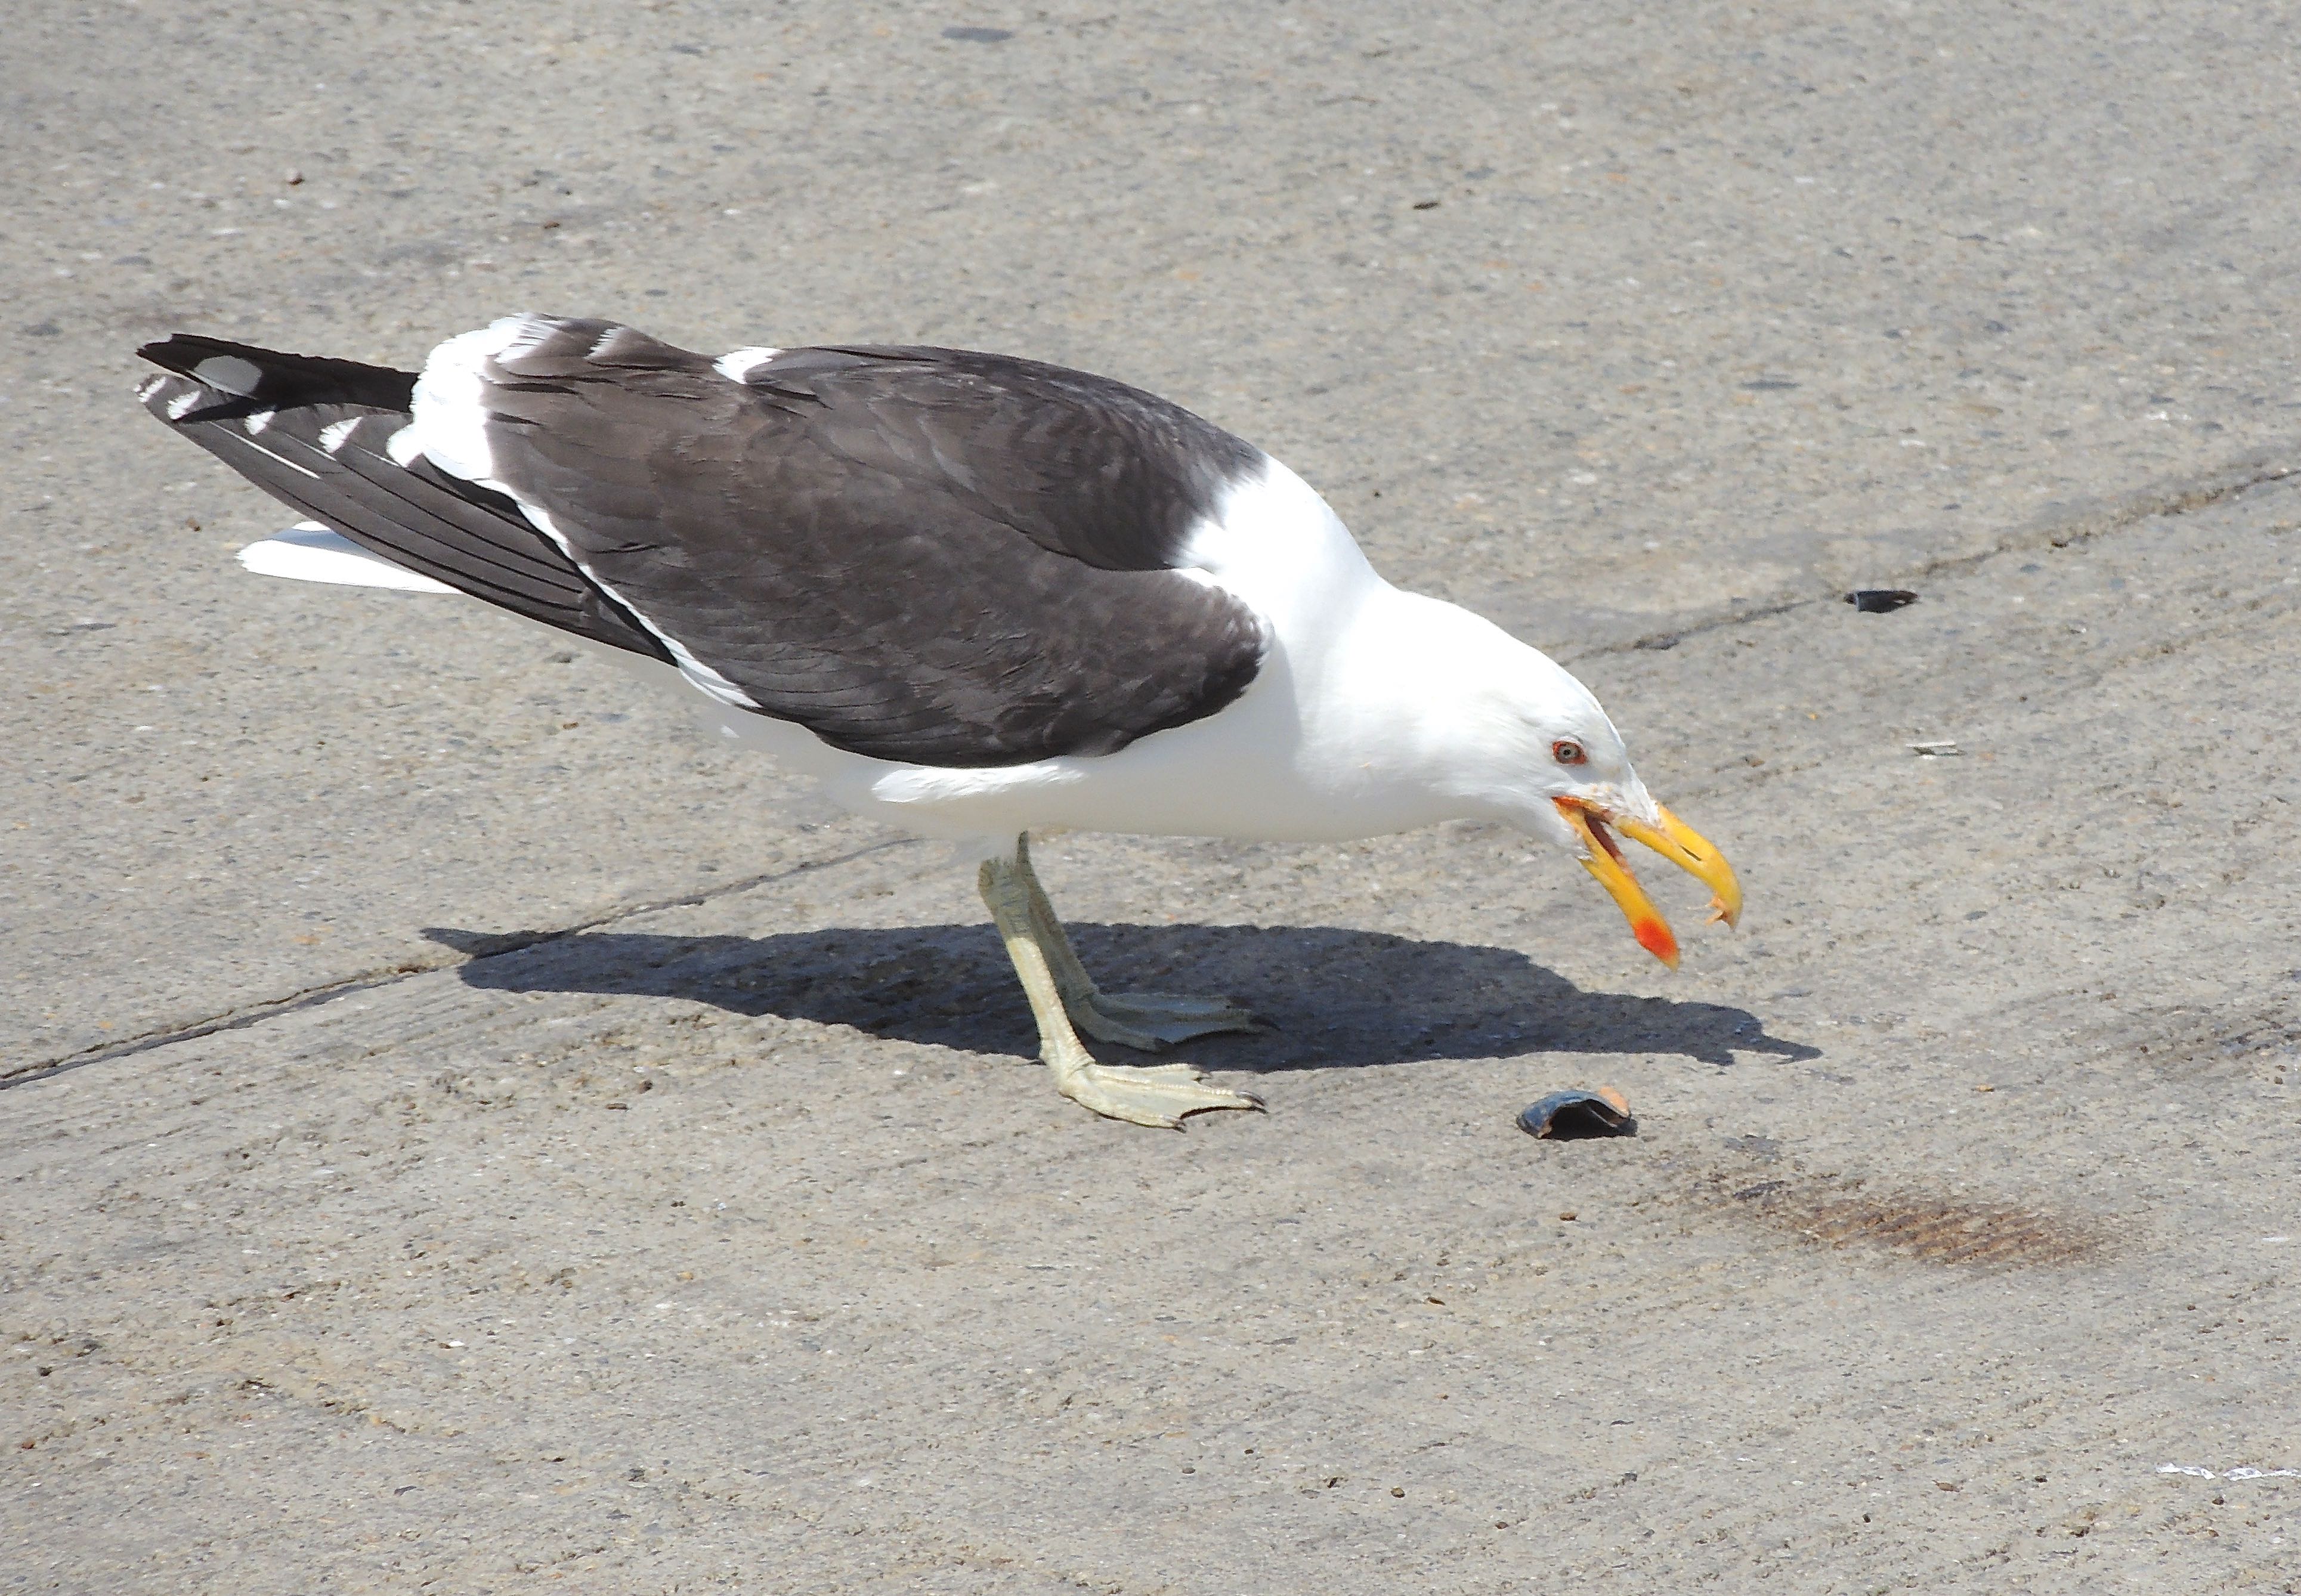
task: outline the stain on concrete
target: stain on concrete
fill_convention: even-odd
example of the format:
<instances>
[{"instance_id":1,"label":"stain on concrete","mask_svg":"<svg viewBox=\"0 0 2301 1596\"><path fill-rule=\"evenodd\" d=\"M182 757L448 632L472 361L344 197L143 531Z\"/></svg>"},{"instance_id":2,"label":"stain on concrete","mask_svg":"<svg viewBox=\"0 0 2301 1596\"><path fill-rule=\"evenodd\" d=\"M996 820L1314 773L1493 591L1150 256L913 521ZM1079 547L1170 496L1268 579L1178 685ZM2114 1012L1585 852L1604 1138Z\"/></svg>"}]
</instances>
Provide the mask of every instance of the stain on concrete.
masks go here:
<instances>
[{"instance_id":1,"label":"stain on concrete","mask_svg":"<svg viewBox=\"0 0 2301 1596\"><path fill-rule=\"evenodd\" d=\"M1763 1225L1829 1249L1867 1249L1931 1264L1953 1266L2005 1265L2029 1266L2077 1264L2097 1258L2107 1250L2107 1239L2097 1226L2082 1220L2010 1203L1986 1201L1910 1189L1870 1190L1861 1182L1828 1176L1764 1180L1737 1187L1720 1175L1706 1200L1713 1208L1739 1213Z\"/></svg>"}]
</instances>

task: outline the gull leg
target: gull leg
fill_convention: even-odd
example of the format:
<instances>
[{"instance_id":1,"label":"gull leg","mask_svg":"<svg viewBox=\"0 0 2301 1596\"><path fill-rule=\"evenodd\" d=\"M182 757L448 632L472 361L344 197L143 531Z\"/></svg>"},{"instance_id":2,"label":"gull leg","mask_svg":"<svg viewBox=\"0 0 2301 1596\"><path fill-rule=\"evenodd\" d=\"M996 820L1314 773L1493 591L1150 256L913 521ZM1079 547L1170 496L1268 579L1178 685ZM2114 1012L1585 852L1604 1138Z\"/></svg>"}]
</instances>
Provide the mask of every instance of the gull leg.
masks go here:
<instances>
[{"instance_id":1,"label":"gull leg","mask_svg":"<svg viewBox=\"0 0 2301 1596\"><path fill-rule=\"evenodd\" d=\"M1040 1029L1042 1056L1061 1093L1098 1114L1142 1125L1174 1128L1186 1114L1214 1108L1262 1108L1260 1099L1207 1083L1201 1073L1186 1064L1130 1067L1099 1065L1088 1053L1074 1031L1032 907L1030 890L1022 869L1006 860L992 857L982 865L978 886L1010 956Z\"/></svg>"},{"instance_id":2,"label":"gull leg","mask_svg":"<svg viewBox=\"0 0 2301 1596\"><path fill-rule=\"evenodd\" d=\"M1162 993L1109 993L1101 992L1077 957L1031 865L1026 834L1018 838L1016 869L1027 891L1032 923L1068 1016L1076 1028L1092 1037L1145 1052L1206 1035L1229 1032L1262 1032L1271 1028L1250 1011L1227 999L1201 999Z\"/></svg>"}]
</instances>

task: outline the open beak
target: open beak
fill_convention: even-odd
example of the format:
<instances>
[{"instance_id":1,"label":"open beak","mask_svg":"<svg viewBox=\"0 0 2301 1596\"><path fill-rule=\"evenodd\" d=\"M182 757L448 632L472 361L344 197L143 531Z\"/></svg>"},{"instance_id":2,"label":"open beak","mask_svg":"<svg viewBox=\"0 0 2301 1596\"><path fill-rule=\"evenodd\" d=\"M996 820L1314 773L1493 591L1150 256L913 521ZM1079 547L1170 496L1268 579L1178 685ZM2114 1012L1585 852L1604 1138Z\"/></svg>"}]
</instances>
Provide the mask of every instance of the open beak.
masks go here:
<instances>
[{"instance_id":1,"label":"open beak","mask_svg":"<svg viewBox=\"0 0 2301 1596\"><path fill-rule=\"evenodd\" d=\"M1737 923L1743 898L1736 875L1719 849L1659 805L1659 827L1606 813L1574 798L1552 799L1564 819L1582 836L1586 850L1581 861L1623 911L1639 944L1673 969L1680 957L1672 931L1628 869L1610 827L1656 851L1709 886L1713 893L1710 923Z\"/></svg>"}]
</instances>

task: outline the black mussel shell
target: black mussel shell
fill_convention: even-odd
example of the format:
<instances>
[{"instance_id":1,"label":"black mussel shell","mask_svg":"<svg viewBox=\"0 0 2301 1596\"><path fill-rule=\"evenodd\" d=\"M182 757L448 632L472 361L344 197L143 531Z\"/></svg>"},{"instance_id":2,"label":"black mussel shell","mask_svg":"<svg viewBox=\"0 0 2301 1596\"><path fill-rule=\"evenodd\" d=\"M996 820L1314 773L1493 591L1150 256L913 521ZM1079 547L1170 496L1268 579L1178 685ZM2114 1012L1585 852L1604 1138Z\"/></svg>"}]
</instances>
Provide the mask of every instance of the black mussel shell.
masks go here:
<instances>
[{"instance_id":1,"label":"black mussel shell","mask_svg":"<svg viewBox=\"0 0 2301 1596\"><path fill-rule=\"evenodd\" d=\"M1518 1116L1518 1126L1535 1137L1551 1139L1570 1139L1636 1134L1636 1124L1629 1110L1627 1098L1617 1088L1606 1087L1595 1090L1569 1090L1553 1092L1527 1106Z\"/></svg>"}]
</instances>

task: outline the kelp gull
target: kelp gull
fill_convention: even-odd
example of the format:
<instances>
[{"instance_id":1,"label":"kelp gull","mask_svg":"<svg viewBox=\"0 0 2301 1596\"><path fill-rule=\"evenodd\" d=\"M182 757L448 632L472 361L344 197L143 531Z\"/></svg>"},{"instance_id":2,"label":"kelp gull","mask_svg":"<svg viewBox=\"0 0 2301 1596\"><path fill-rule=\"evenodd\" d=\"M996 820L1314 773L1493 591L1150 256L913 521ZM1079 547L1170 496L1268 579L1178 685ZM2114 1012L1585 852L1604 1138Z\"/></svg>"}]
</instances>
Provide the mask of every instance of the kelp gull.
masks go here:
<instances>
[{"instance_id":1,"label":"kelp gull","mask_svg":"<svg viewBox=\"0 0 2301 1596\"><path fill-rule=\"evenodd\" d=\"M1641 945L1674 965L1675 939L1622 861L1614 831L1648 845L1712 888L1714 919L1736 920L1741 892L1723 856L1650 797L1595 698L1554 662L1474 614L1385 582L1326 502L1282 464L1186 410L1116 381L1015 357L909 346L740 349L714 359L607 321L513 315L438 346L419 374L180 334L139 352L166 371L140 393L154 414L311 520L242 554L250 570L306 580L467 594L586 639L693 693L727 735L763 748L858 814L973 847L981 890L1028 997L1058 1090L1100 1115L1167 1127L1197 1110L1259 1106L1184 1065L1124 1068L1096 1063L1077 1033L1141 1050L1259 1024L1229 1000L1103 993L1082 967L1029 865L1028 832L1042 828L1299 841L1351 840L1460 818L1506 821L1577 856L1623 908Z\"/></svg>"}]
</instances>

